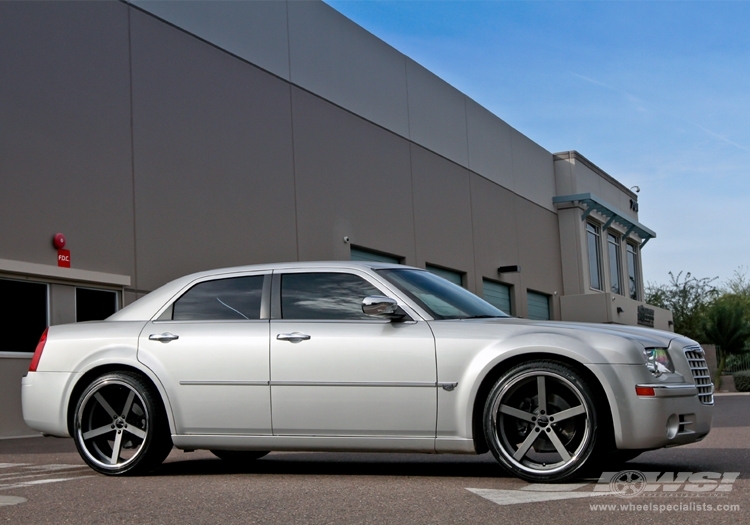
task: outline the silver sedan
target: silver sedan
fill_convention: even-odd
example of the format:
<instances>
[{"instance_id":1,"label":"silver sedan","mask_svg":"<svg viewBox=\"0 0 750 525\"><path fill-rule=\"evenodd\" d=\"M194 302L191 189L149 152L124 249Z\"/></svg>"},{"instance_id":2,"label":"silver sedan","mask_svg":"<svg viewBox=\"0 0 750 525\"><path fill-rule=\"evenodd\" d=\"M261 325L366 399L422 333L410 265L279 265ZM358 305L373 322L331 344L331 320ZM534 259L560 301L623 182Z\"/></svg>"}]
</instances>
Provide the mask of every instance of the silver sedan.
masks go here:
<instances>
[{"instance_id":1,"label":"silver sedan","mask_svg":"<svg viewBox=\"0 0 750 525\"><path fill-rule=\"evenodd\" d=\"M183 449L209 449L222 459L249 463L271 451L408 451L475 454L490 451L505 470L528 481L561 481L580 474L585 466L601 459L626 460L646 450L703 440L711 428L713 389L700 345L676 334L635 327L531 321L511 317L471 293L424 270L389 263L321 262L249 266L193 274L173 281L117 312L105 321L53 326L42 337L22 386L24 420L29 426L51 436L72 436L84 461L99 473L114 475L145 473L160 464L173 446Z\"/></svg>"}]
</instances>

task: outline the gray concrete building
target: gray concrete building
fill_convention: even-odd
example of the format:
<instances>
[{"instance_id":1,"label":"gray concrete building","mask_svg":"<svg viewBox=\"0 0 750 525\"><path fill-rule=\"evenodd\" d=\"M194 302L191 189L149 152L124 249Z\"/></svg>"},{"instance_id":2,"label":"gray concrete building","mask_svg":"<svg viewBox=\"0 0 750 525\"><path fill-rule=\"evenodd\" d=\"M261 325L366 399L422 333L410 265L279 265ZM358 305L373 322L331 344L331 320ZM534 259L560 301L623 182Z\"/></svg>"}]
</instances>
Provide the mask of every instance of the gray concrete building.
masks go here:
<instances>
[{"instance_id":1,"label":"gray concrete building","mask_svg":"<svg viewBox=\"0 0 750 525\"><path fill-rule=\"evenodd\" d=\"M638 222L638 196L577 152L551 153L406 56L320 1L110 1L90 2L0 2L0 322L6 336L0 346L0 437L30 434L20 415L20 382L41 332L48 325L102 318L173 278L195 271L226 266L290 260L381 259L427 268L473 291L513 315L532 318L634 324L671 329L671 313L644 304L640 251L655 233ZM64 233L69 260L51 242L55 233Z\"/></svg>"}]
</instances>

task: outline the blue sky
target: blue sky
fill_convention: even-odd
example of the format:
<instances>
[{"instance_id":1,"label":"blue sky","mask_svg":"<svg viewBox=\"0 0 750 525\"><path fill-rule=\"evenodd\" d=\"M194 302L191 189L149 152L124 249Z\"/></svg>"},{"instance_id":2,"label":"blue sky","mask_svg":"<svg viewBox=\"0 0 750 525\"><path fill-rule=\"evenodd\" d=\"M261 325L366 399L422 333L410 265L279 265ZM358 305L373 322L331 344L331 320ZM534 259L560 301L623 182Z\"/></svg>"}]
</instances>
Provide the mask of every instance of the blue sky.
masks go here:
<instances>
[{"instance_id":1,"label":"blue sky","mask_svg":"<svg viewBox=\"0 0 750 525\"><path fill-rule=\"evenodd\" d=\"M750 267L750 25L750 2L622 1L430 1L326 0L328 4L449 82L551 152L577 150L628 187L639 185L640 221L659 235L643 249L644 274L646 282L668 282L668 272L688 271L699 277L718 277L724 282L740 267Z\"/></svg>"}]
</instances>

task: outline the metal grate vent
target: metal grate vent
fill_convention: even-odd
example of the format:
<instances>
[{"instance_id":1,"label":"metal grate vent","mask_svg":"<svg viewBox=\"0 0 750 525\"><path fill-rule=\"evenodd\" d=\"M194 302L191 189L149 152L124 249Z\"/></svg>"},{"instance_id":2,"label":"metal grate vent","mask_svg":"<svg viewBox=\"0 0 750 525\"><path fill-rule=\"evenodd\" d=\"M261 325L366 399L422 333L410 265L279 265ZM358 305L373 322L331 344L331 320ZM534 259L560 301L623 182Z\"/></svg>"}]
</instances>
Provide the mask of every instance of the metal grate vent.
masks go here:
<instances>
[{"instance_id":1,"label":"metal grate vent","mask_svg":"<svg viewBox=\"0 0 750 525\"><path fill-rule=\"evenodd\" d=\"M698 396L701 403L706 404L714 404L713 395L714 389L703 350L699 347L689 347L684 349L695 384L698 390Z\"/></svg>"}]
</instances>

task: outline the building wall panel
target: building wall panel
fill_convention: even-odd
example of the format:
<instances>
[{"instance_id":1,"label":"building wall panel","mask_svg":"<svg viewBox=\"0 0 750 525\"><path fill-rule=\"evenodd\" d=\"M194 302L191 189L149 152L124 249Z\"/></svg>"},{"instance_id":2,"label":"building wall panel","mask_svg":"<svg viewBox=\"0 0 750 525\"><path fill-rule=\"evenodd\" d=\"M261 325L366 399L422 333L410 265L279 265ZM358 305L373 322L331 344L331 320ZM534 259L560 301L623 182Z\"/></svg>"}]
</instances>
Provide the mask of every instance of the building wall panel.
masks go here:
<instances>
[{"instance_id":1,"label":"building wall panel","mask_svg":"<svg viewBox=\"0 0 750 525\"><path fill-rule=\"evenodd\" d=\"M441 266L467 273L467 285L471 291L478 292L474 276L474 251L472 231L471 202L471 194L468 170L416 145L412 145L411 150L414 203L414 216L417 258L416 263L423 268L425 264Z\"/></svg>"},{"instance_id":2,"label":"building wall panel","mask_svg":"<svg viewBox=\"0 0 750 525\"><path fill-rule=\"evenodd\" d=\"M286 83L141 12L133 11L131 20L133 57L133 118L138 271L136 288L149 290L186 273L218 267L296 258L290 88Z\"/></svg>"},{"instance_id":3,"label":"building wall panel","mask_svg":"<svg viewBox=\"0 0 750 525\"><path fill-rule=\"evenodd\" d=\"M179 1L149 0L131 0L131 4L156 16L289 81L289 52L286 2L274 0L235 1L227 0L201 0Z\"/></svg>"},{"instance_id":4,"label":"building wall panel","mask_svg":"<svg viewBox=\"0 0 750 525\"><path fill-rule=\"evenodd\" d=\"M333 259L349 259L349 246L343 242L343 237L348 235L352 244L405 257L408 263L414 263L414 227L408 141L304 91L293 88L295 163L300 260Z\"/></svg>"},{"instance_id":5,"label":"building wall panel","mask_svg":"<svg viewBox=\"0 0 750 525\"><path fill-rule=\"evenodd\" d=\"M57 254L52 245L52 237L58 231L66 235L74 267L130 275L134 267L128 47L128 6L117 2L0 2L0 108L0 238L2 242L1 258L56 266Z\"/></svg>"},{"instance_id":6,"label":"building wall panel","mask_svg":"<svg viewBox=\"0 0 750 525\"><path fill-rule=\"evenodd\" d=\"M293 83L400 135L408 138L408 122L405 57L390 46L322 2L288 2L289 18L291 79Z\"/></svg>"}]
</instances>

